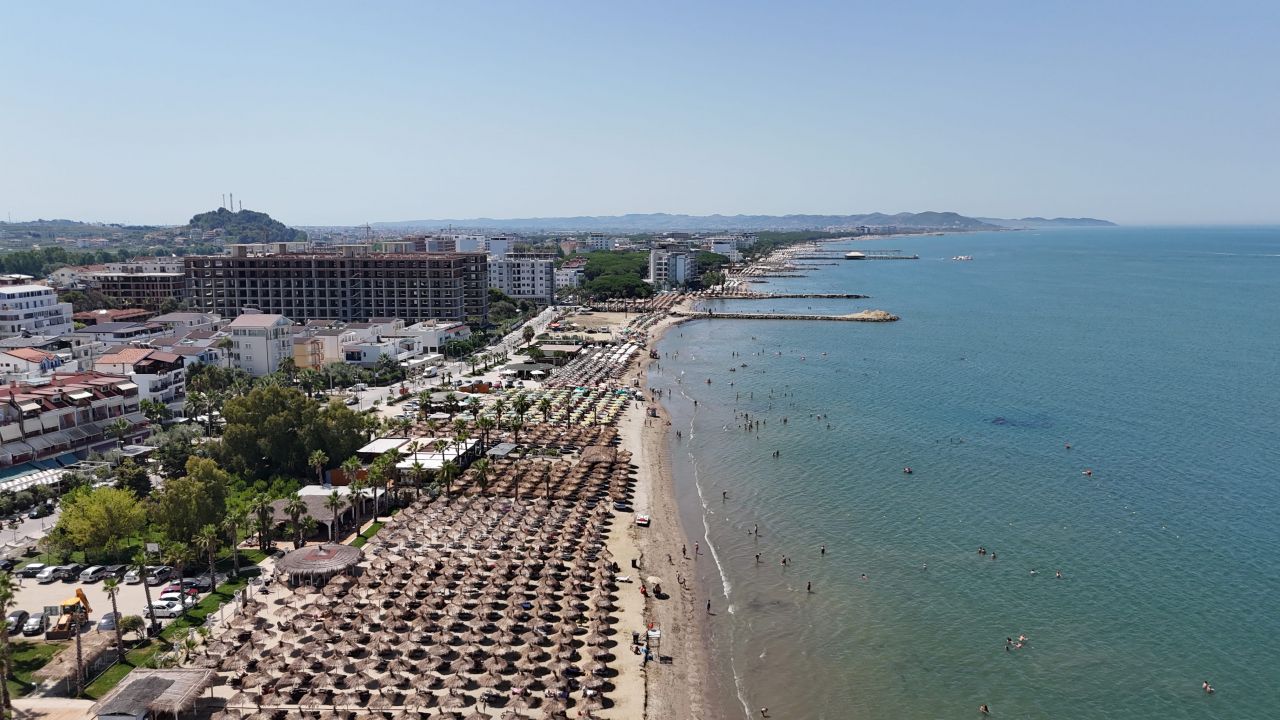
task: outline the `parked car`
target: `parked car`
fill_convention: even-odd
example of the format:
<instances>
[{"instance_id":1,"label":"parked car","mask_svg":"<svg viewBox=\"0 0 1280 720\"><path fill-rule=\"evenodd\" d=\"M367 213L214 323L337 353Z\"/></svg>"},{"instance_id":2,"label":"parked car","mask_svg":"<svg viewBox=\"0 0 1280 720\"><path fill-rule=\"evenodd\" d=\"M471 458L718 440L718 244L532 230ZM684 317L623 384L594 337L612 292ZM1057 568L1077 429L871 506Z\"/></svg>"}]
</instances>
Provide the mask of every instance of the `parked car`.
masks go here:
<instances>
[{"instance_id":1,"label":"parked car","mask_svg":"<svg viewBox=\"0 0 1280 720\"><path fill-rule=\"evenodd\" d=\"M118 623L121 618L121 614L117 612L107 612L99 621L97 627L98 631L115 631Z\"/></svg>"},{"instance_id":2,"label":"parked car","mask_svg":"<svg viewBox=\"0 0 1280 720\"><path fill-rule=\"evenodd\" d=\"M59 576L61 572L61 566L52 565L42 568L35 577L37 581L42 584L46 584L54 582Z\"/></svg>"},{"instance_id":3,"label":"parked car","mask_svg":"<svg viewBox=\"0 0 1280 720\"><path fill-rule=\"evenodd\" d=\"M166 586L161 591L162 595L170 593L178 593L195 596L199 593L190 580L184 580L180 583L173 583Z\"/></svg>"},{"instance_id":4,"label":"parked car","mask_svg":"<svg viewBox=\"0 0 1280 720\"><path fill-rule=\"evenodd\" d=\"M151 605L145 608L143 612L144 616L154 618L171 618L180 616L183 609L181 604L162 600L158 600Z\"/></svg>"},{"instance_id":5,"label":"parked car","mask_svg":"<svg viewBox=\"0 0 1280 720\"><path fill-rule=\"evenodd\" d=\"M161 594L158 600L164 602L171 602L189 608L195 605L199 601L195 598L182 592L166 592Z\"/></svg>"},{"instance_id":6,"label":"parked car","mask_svg":"<svg viewBox=\"0 0 1280 720\"><path fill-rule=\"evenodd\" d=\"M19 570L18 574L23 577L28 578L34 578L48 566L42 563L30 563Z\"/></svg>"},{"instance_id":7,"label":"parked car","mask_svg":"<svg viewBox=\"0 0 1280 720\"><path fill-rule=\"evenodd\" d=\"M27 513L27 517L31 519L38 519L46 517L52 514L54 508L50 505L45 503L40 503L34 507Z\"/></svg>"},{"instance_id":8,"label":"parked car","mask_svg":"<svg viewBox=\"0 0 1280 720\"><path fill-rule=\"evenodd\" d=\"M211 592L214 588L217 582L216 578L211 578L207 572L192 579L182 581L185 583L190 582L192 587L201 592Z\"/></svg>"},{"instance_id":9,"label":"parked car","mask_svg":"<svg viewBox=\"0 0 1280 720\"><path fill-rule=\"evenodd\" d=\"M40 615L30 615L22 629L23 636L33 636L42 635L47 628L47 618L42 612Z\"/></svg>"},{"instance_id":10,"label":"parked car","mask_svg":"<svg viewBox=\"0 0 1280 720\"><path fill-rule=\"evenodd\" d=\"M57 576L65 582L75 582L80 578L81 574L87 567L83 564L72 564L62 566Z\"/></svg>"},{"instance_id":11,"label":"parked car","mask_svg":"<svg viewBox=\"0 0 1280 720\"><path fill-rule=\"evenodd\" d=\"M4 558L0 560L0 571L11 572L17 563L14 559L10 558Z\"/></svg>"},{"instance_id":12,"label":"parked car","mask_svg":"<svg viewBox=\"0 0 1280 720\"><path fill-rule=\"evenodd\" d=\"M156 586L160 585L169 579L173 572L173 568L168 566L157 566L149 568L145 580L148 585Z\"/></svg>"},{"instance_id":13,"label":"parked car","mask_svg":"<svg viewBox=\"0 0 1280 720\"><path fill-rule=\"evenodd\" d=\"M96 582L106 577L106 571L104 567L100 566L91 566L81 572L79 578L81 582L90 583Z\"/></svg>"},{"instance_id":14,"label":"parked car","mask_svg":"<svg viewBox=\"0 0 1280 720\"><path fill-rule=\"evenodd\" d=\"M137 568L130 568L124 576L124 582L127 584L139 584L142 580L142 575Z\"/></svg>"},{"instance_id":15,"label":"parked car","mask_svg":"<svg viewBox=\"0 0 1280 720\"><path fill-rule=\"evenodd\" d=\"M116 564L114 565L109 565L104 567L104 570L106 577L113 577L119 579L123 577L127 572L128 566L121 564Z\"/></svg>"},{"instance_id":16,"label":"parked car","mask_svg":"<svg viewBox=\"0 0 1280 720\"><path fill-rule=\"evenodd\" d=\"M15 635L22 631L23 627L30 616L27 611L19 610L14 610L6 617L7 631L9 635Z\"/></svg>"}]
</instances>

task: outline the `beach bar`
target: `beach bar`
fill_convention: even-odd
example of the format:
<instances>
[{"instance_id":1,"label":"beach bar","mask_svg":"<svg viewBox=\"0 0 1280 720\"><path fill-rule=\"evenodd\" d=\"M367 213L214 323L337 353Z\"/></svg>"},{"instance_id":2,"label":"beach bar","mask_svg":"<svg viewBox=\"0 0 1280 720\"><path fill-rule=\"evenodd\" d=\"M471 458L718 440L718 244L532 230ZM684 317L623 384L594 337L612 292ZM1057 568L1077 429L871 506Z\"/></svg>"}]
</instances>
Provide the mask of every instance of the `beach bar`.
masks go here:
<instances>
[{"instance_id":1,"label":"beach bar","mask_svg":"<svg viewBox=\"0 0 1280 720\"><path fill-rule=\"evenodd\" d=\"M276 563L276 573L284 576L291 587L306 586L320 587L327 583L330 578L342 574L351 574L363 555L361 548L338 544L324 544L305 547L289 552Z\"/></svg>"}]
</instances>

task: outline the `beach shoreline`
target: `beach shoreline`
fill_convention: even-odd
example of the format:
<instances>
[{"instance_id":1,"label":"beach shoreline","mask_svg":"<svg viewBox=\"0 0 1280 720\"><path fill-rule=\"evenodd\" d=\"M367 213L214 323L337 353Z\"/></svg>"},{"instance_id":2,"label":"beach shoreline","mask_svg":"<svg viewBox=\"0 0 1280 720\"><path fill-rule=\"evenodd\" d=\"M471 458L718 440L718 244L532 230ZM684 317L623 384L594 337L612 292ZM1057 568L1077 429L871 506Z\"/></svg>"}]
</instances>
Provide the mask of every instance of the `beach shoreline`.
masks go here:
<instances>
[{"instance_id":1,"label":"beach shoreline","mask_svg":"<svg viewBox=\"0 0 1280 720\"><path fill-rule=\"evenodd\" d=\"M640 558L640 571L664 578L664 598L647 597L644 615L663 633L661 655L671 657L671 663L651 663L645 674L646 693L645 718L667 718L680 717L718 720L726 715L713 699L708 681L715 671L708 651L711 629L703 605L707 599L697 588L692 557L681 552L694 542L682 522L675 489L667 408L657 399L635 405L628 411L619 428L623 445L633 452L639 469L638 490L637 511L647 511L652 518L649 528L633 527ZM647 391L646 379L653 360L649 355L670 329L684 323L688 318L668 316L652 328L635 376ZM647 408L652 407L657 415L650 418ZM685 578L682 585L676 577Z\"/></svg>"}]
</instances>

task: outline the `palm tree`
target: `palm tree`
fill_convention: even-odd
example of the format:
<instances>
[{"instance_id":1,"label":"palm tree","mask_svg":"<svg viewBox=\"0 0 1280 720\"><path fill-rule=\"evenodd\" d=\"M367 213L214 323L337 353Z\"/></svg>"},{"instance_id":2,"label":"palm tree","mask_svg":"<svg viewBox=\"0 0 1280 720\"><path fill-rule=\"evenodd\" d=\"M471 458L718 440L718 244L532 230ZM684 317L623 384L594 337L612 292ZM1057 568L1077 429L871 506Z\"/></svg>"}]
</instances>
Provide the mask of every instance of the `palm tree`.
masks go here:
<instances>
[{"instance_id":1,"label":"palm tree","mask_svg":"<svg viewBox=\"0 0 1280 720\"><path fill-rule=\"evenodd\" d=\"M139 407L141 411L151 423L159 423L169 418L171 414L169 408L163 403L159 401L150 399L144 399L139 402Z\"/></svg>"},{"instance_id":2,"label":"palm tree","mask_svg":"<svg viewBox=\"0 0 1280 720\"><path fill-rule=\"evenodd\" d=\"M122 617L118 611L118 596L121 589L119 579L115 577L109 577L103 581L103 589L107 594L111 603L112 611L115 623L117 654L118 659L123 662L125 658L125 652L123 644L123 630L121 626Z\"/></svg>"},{"instance_id":3,"label":"palm tree","mask_svg":"<svg viewBox=\"0 0 1280 720\"><path fill-rule=\"evenodd\" d=\"M284 510L285 514L289 517L293 536L293 541L295 549L302 546L302 531L301 518L308 513L307 505L297 493L293 493L287 500Z\"/></svg>"},{"instance_id":4,"label":"palm tree","mask_svg":"<svg viewBox=\"0 0 1280 720\"><path fill-rule=\"evenodd\" d=\"M131 423L123 418L120 418L106 425L106 431L115 436L119 447L123 447L124 443L124 439L129 433L132 427Z\"/></svg>"},{"instance_id":5,"label":"palm tree","mask_svg":"<svg viewBox=\"0 0 1280 720\"><path fill-rule=\"evenodd\" d=\"M366 480L361 478L353 478L348 485L354 503L358 499L358 504L353 505L355 512L355 523L358 528L363 524L363 516L365 501L365 492L368 487Z\"/></svg>"},{"instance_id":6,"label":"palm tree","mask_svg":"<svg viewBox=\"0 0 1280 720\"><path fill-rule=\"evenodd\" d=\"M469 438L469 433L464 429L457 431L455 435L455 460L460 460L460 456L464 448L466 442Z\"/></svg>"},{"instance_id":7,"label":"palm tree","mask_svg":"<svg viewBox=\"0 0 1280 720\"><path fill-rule=\"evenodd\" d=\"M513 443L519 445L519 433L523 426L522 420L518 419L514 419L508 422L508 427L513 433Z\"/></svg>"},{"instance_id":8,"label":"palm tree","mask_svg":"<svg viewBox=\"0 0 1280 720\"><path fill-rule=\"evenodd\" d=\"M494 415L497 421L501 422L505 410L508 404L507 400L503 397L499 397L493 404Z\"/></svg>"},{"instance_id":9,"label":"palm tree","mask_svg":"<svg viewBox=\"0 0 1280 720\"><path fill-rule=\"evenodd\" d=\"M318 484L324 485L324 480L323 473L324 467L329 461L327 454L321 449L316 449L310 453L308 463L312 467L317 471Z\"/></svg>"},{"instance_id":10,"label":"palm tree","mask_svg":"<svg viewBox=\"0 0 1280 720\"><path fill-rule=\"evenodd\" d=\"M552 404L549 397L544 396L538 401L537 406L543 417L543 422L545 423L549 422L549 416L552 408Z\"/></svg>"},{"instance_id":11,"label":"palm tree","mask_svg":"<svg viewBox=\"0 0 1280 720\"><path fill-rule=\"evenodd\" d=\"M482 492L488 491L488 487L490 464L487 459L481 459L473 463L471 467L475 474L476 481Z\"/></svg>"},{"instance_id":12,"label":"palm tree","mask_svg":"<svg viewBox=\"0 0 1280 720\"><path fill-rule=\"evenodd\" d=\"M512 408L515 412L519 421L523 423L526 414L532 406L531 402L525 395L521 394L512 402Z\"/></svg>"},{"instance_id":13,"label":"palm tree","mask_svg":"<svg viewBox=\"0 0 1280 720\"><path fill-rule=\"evenodd\" d=\"M330 526L331 534L331 541L337 543L337 532L340 512L347 503L346 499L335 489L325 498L325 507L332 512L333 517L333 521Z\"/></svg>"},{"instance_id":14,"label":"palm tree","mask_svg":"<svg viewBox=\"0 0 1280 720\"><path fill-rule=\"evenodd\" d=\"M229 508L222 522L222 530L226 533L229 540L233 562L233 577L239 577L239 531L247 525L248 517L244 509L237 508Z\"/></svg>"},{"instance_id":15,"label":"palm tree","mask_svg":"<svg viewBox=\"0 0 1280 720\"><path fill-rule=\"evenodd\" d=\"M142 579L143 586L146 603L149 634L155 632L158 628L158 623L150 610L153 606L149 583L147 583L147 557L144 552L140 551L133 557L133 569L137 572Z\"/></svg>"},{"instance_id":16,"label":"palm tree","mask_svg":"<svg viewBox=\"0 0 1280 720\"><path fill-rule=\"evenodd\" d=\"M231 359L232 361L230 350L234 344L230 337L224 337L215 343L213 346L223 351L227 362L226 368L231 369Z\"/></svg>"},{"instance_id":17,"label":"palm tree","mask_svg":"<svg viewBox=\"0 0 1280 720\"><path fill-rule=\"evenodd\" d=\"M446 495L451 495L452 483L457 477L460 472L458 465L451 461L448 461L443 464L438 473L438 478L440 482L444 484Z\"/></svg>"},{"instance_id":18,"label":"palm tree","mask_svg":"<svg viewBox=\"0 0 1280 720\"><path fill-rule=\"evenodd\" d=\"M415 497L420 498L422 489L427 472L427 468L419 460L415 459L411 467L410 471L414 481L415 491Z\"/></svg>"},{"instance_id":19,"label":"palm tree","mask_svg":"<svg viewBox=\"0 0 1280 720\"><path fill-rule=\"evenodd\" d=\"M481 416L476 421L476 425L481 435L482 446L481 451L483 452L488 449L490 433L495 426L495 421L491 418L487 416Z\"/></svg>"},{"instance_id":20,"label":"palm tree","mask_svg":"<svg viewBox=\"0 0 1280 720\"><path fill-rule=\"evenodd\" d=\"M270 498L264 493L259 493L250 501L249 512L255 516L255 526L258 536L259 547L262 552L268 552L270 545L269 541L272 530L275 511Z\"/></svg>"},{"instance_id":21,"label":"palm tree","mask_svg":"<svg viewBox=\"0 0 1280 720\"><path fill-rule=\"evenodd\" d=\"M7 616L12 607L16 604L17 588L10 573L6 572L0 572L0 670L2 674L0 678L0 684L3 688L0 692L0 704L3 710L3 717L12 717L12 703L8 686L8 679L11 674L11 660L9 642L9 632Z\"/></svg>"},{"instance_id":22,"label":"palm tree","mask_svg":"<svg viewBox=\"0 0 1280 720\"><path fill-rule=\"evenodd\" d=\"M208 561L209 569L209 578L211 589L216 586L216 554L221 541L221 535L217 526L210 524L206 524L198 530L194 538L194 542L197 548L205 553Z\"/></svg>"}]
</instances>

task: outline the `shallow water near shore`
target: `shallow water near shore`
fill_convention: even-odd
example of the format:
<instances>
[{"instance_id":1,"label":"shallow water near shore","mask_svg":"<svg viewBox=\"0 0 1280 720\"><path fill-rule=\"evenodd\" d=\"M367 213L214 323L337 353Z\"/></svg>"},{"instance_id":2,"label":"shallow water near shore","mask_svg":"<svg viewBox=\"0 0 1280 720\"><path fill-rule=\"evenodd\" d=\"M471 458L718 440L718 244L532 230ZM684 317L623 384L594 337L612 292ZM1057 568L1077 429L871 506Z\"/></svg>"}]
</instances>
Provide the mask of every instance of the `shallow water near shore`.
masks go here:
<instances>
[{"instance_id":1,"label":"shallow water near shore","mask_svg":"<svg viewBox=\"0 0 1280 720\"><path fill-rule=\"evenodd\" d=\"M687 531L703 545L698 578L713 599L712 639L726 717L741 716L768 705L774 718L938 718L972 716L983 702L1001 717L1265 718L1280 705L1280 414L1280 228L1180 229L1118 228L948 235L829 246L825 249L898 249L921 255L918 261L850 261L810 269L807 279L771 278L759 291L870 293L872 300L718 301L716 309L837 314L878 307L903 316L894 324L700 320L672 329L658 346L664 357L650 372L650 385L671 390L673 468ZM1004 639L1026 633L1028 645L1006 653ZM766 423L757 432L743 429L743 412ZM1219 692L1206 698L1199 685L1207 678Z\"/></svg>"}]
</instances>

